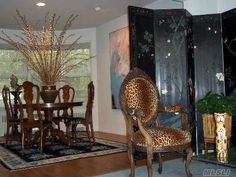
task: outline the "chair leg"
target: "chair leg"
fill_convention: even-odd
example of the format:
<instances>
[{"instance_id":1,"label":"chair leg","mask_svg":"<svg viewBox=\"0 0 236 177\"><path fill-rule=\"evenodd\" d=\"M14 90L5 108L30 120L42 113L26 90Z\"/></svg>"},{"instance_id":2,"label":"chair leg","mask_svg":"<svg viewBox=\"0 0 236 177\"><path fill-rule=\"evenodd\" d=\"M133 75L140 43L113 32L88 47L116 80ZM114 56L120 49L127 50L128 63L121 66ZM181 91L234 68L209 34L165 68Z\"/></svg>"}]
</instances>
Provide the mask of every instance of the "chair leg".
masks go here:
<instances>
[{"instance_id":1,"label":"chair leg","mask_svg":"<svg viewBox=\"0 0 236 177\"><path fill-rule=\"evenodd\" d=\"M43 130L41 128L40 133L40 151L42 154L43 146Z\"/></svg>"},{"instance_id":2,"label":"chair leg","mask_svg":"<svg viewBox=\"0 0 236 177\"><path fill-rule=\"evenodd\" d=\"M58 121L53 122L57 125L57 128L60 132L60 121L56 122Z\"/></svg>"},{"instance_id":3,"label":"chair leg","mask_svg":"<svg viewBox=\"0 0 236 177\"><path fill-rule=\"evenodd\" d=\"M70 136L72 136L75 141L77 136L76 135L76 130L77 124L75 123L73 124L72 125L72 135Z\"/></svg>"},{"instance_id":4,"label":"chair leg","mask_svg":"<svg viewBox=\"0 0 236 177\"><path fill-rule=\"evenodd\" d=\"M94 133L93 124L91 122L90 126L91 134L94 144L95 142L95 138Z\"/></svg>"},{"instance_id":5,"label":"chair leg","mask_svg":"<svg viewBox=\"0 0 236 177\"><path fill-rule=\"evenodd\" d=\"M71 121L67 121L66 123L65 121L66 131L66 137L67 135L66 139L67 137L67 142L70 147L71 144L71 136L72 136L70 132L70 127L72 129L71 125L72 127ZM72 131L72 130L71 129L71 131Z\"/></svg>"},{"instance_id":6,"label":"chair leg","mask_svg":"<svg viewBox=\"0 0 236 177\"><path fill-rule=\"evenodd\" d=\"M161 153L158 153L159 162L159 166L158 171L160 175L162 173L163 165L162 167L162 162Z\"/></svg>"},{"instance_id":7,"label":"chair leg","mask_svg":"<svg viewBox=\"0 0 236 177\"><path fill-rule=\"evenodd\" d=\"M148 177L152 177L153 176L152 171L152 166L153 154L152 147L148 146L147 149L147 165Z\"/></svg>"},{"instance_id":8,"label":"chair leg","mask_svg":"<svg viewBox=\"0 0 236 177\"><path fill-rule=\"evenodd\" d=\"M6 144L8 144L9 134L9 128L11 127L7 126L6 139Z\"/></svg>"},{"instance_id":9,"label":"chair leg","mask_svg":"<svg viewBox=\"0 0 236 177\"><path fill-rule=\"evenodd\" d=\"M134 177L135 175L135 170L134 155L133 157L134 152L133 147L131 141L128 141L128 158L130 163L130 167L131 169L129 177Z\"/></svg>"},{"instance_id":10,"label":"chair leg","mask_svg":"<svg viewBox=\"0 0 236 177\"><path fill-rule=\"evenodd\" d=\"M24 151L24 145L25 137L25 133L23 129L22 134L22 138L21 139L22 143L21 141L22 147L22 151Z\"/></svg>"},{"instance_id":11,"label":"chair leg","mask_svg":"<svg viewBox=\"0 0 236 177\"><path fill-rule=\"evenodd\" d=\"M185 169L185 170L187 177L192 177L191 171L190 168L190 163L192 159L192 148L190 147L186 149L186 153L187 153L186 159L184 159Z\"/></svg>"},{"instance_id":12,"label":"chair leg","mask_svg":"<svg viewBox=\"0 0 236 177\"><path fill-rule=\"evenodd\" d=\"M86 130L86 132L89 140L91 143L91 138L90 134L89 127L88 123L85 124Z\"/></svg>"}]
</instances>

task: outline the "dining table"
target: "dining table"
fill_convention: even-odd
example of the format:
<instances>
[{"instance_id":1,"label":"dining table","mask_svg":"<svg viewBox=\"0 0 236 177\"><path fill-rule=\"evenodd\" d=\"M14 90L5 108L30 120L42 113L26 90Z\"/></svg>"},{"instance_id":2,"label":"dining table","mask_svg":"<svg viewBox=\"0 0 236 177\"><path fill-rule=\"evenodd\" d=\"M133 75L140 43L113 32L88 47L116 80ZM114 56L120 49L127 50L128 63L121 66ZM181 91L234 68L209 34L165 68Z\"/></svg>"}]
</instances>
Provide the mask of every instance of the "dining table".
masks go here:
<instances>
[{"instance_id":1,"label":"dining table","mask_svg":"<svg viewBox=\"0 0 236 177\"><path fill-rule=\"evenodd\" d=\"M63 116L68 116L67 110L72 107L80 106L84 105L82 101L78 101L76 102L64 102L46 103L40 103L40 109L45 112L44 113L45 120L49 121L52 123L53 123L54 111L57 110L63 110ZM68 131L65 132L56 128L52 126L50 126L47 133L49 138L56 138L60 141L68 145L70 145L71 144L70 139L70 135L67 133ZM33 104L33 109L37 109L37 108L36 104ZM22 108L26 108L26 104L22 104Z\"/></svg>"},{"instance_id":2,"label":"dining table","mask_svg":"<svg viewBox=\"0 0 236 177\"><path fill-rule=\"evenodd\" d=\"M58 110L64 110L64 115L62 116L67 116L67 111L65 111L71 107L80 106L84 105L82 104L84 103L80 101L78 102L64 102L58 103L60 102L52 103L40 103L40 109L44 111L45 115L45 119L50 120L48 121L53 121L53 111ZM36 109L36 106L35 107Z\"/></svg>"}]
</instances>

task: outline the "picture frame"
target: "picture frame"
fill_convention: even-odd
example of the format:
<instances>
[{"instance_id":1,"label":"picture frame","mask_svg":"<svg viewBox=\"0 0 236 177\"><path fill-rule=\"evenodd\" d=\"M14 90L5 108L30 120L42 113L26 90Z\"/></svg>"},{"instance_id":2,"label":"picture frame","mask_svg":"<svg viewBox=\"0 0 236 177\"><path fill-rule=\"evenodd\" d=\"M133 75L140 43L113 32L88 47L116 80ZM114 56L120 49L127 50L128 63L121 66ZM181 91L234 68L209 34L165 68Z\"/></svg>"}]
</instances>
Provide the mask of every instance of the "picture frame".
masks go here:
<instances>
[{"instance_id":1,"label":"picture frame","mask_svg":"<svg viewBox=\"0 0 236 177\"><path fill-rule=\"evenodd\" d=\"M109 34L110 55L111 62L110 66L111 86L112 109L120 109L119 92L121 84L125 77L128 73L130 69L130 58L129 37L129 31L128 27L124 27Z\"/></svg>"}]
</instances>

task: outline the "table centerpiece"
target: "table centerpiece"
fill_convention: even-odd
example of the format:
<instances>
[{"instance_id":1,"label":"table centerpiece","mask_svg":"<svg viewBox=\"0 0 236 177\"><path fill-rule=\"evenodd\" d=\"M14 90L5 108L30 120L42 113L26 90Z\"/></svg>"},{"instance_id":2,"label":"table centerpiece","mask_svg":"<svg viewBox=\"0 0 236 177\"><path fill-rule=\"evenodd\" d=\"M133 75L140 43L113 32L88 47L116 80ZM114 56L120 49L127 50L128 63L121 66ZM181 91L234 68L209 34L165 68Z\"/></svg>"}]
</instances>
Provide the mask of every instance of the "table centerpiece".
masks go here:
<instances>
[{"instance_id":1,"label":"table centerpiece","mask_svg":"<svg viewBox=\"0 0 236 177\"><path fill-rule=\"evenodd\" d=\"M56 99L57 93L55 83L63 80L64 76L72 70L78 67L91 57L72 52L75 48L80 38L79 36L72 40L73 42L66 46L66 42L74 35L66 35L67 30L71 27L72 23L78 16L73 14L69 16L64 25L61 31L56 32L56 26L61 16L56 16L56 14L52 14L49 19L45 17L45 21L41 31L35 30L31 24L27 21L26 17L16 10L17 14L16 19L21 31L21 35L15 35L16 39L15 40L3 30L0 39L6 42L12 46L17 50L23 55L23 61L26 65L32 71L34 76L42 83L42 87L41 96L44 102L52 102Z\"/></svg>"}]
</instances>

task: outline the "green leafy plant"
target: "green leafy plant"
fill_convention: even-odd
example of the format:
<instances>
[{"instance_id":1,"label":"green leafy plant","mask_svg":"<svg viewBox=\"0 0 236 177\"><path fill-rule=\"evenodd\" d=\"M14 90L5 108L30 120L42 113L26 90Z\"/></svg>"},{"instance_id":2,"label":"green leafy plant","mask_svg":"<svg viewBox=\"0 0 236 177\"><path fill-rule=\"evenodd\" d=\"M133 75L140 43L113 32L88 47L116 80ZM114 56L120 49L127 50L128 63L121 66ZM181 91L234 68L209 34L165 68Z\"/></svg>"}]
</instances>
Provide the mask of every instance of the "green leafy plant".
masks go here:
<instances>
[{"instance_id":1,"label":"green leafy plant","mask_svg":"<svg viewBox=\"0 0 236 177\"><path fill-rule=\"evenodd\" d=\"M235 112L236 104L236 100L235 96L224 96L223 94L219 94L210 92L208 92L205 97L197 101L196 107L197 105L197 110L202 113L214 114L215 112L222 113L226 112L227 113L232 116Z\"/></svg>"}]
</instances>

